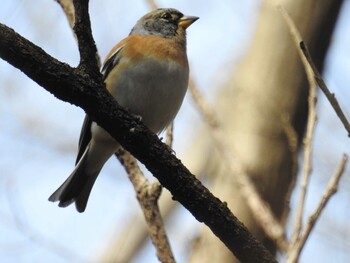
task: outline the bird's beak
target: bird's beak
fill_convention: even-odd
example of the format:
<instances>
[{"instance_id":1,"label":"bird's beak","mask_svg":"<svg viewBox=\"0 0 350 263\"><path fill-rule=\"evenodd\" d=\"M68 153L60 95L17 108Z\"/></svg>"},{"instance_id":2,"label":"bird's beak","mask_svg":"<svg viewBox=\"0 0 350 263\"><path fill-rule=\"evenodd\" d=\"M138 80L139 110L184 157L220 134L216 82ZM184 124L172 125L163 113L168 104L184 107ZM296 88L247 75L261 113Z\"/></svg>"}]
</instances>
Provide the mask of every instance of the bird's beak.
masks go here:
<instances>
[{"instance_id":1,"label":"bird's beak","mask_svg":"<svg viewBox=\"0 0 350 263\"><path fill-rule=\"evenodd\" d=\"M193 16L185 16L181 17L178 24L181 28L186 29L193 23L197 20L199 19L199 17Z\"/></svg>"}]
</instances>

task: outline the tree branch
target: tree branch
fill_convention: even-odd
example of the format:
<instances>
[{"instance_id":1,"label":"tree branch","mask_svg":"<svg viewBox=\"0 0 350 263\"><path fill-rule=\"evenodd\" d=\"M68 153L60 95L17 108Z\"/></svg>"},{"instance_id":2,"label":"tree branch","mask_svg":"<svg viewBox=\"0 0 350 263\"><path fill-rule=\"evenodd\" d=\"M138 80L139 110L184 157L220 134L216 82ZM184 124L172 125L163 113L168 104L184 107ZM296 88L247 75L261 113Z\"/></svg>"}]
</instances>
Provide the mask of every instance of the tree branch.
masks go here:
<instances>
[{"instance_id":1,"label":"tree branch","mask_svg":"<svg viewBox=\"0 0 350 263\"><path fill-rule=\"evenodd\" d=\"M124 167L135 190L137 198L143 212L148 229L149 235L156 250L159 261L163 263L175 263L175 261L168 238L166 234L163 220L159 209L158 202L162 189L162 187L158 181L152 184L146 178L137 164L137 160L128 152L121 148L116 154L115 154Z\"/></svg>"},{"instance_id":2,"label":"tree branch","mask_svg":"<svg viewBox=\"0 0 350 263\"><path fill-rule=\"evenodd\" d=\"M330 179L327 186L317 207L309 218L307 223L300 237L294 245L290 250L288 254L288 258L287 263L294 263L298 262L302 250L310 234L326 205L330 199L337 191L340 179L343 174L345 170L346 165L348 161L348 155L344 154L334 174Z\"/></svg>"},{"instance_id":3,"label":"tree branch","mask_svg":"<svg viewBox=\"0 0 350 263\"><path fill-rule=\"evenodd\" d=\"M350 126L349 122L346 117L337 100L334 93L331 93L318 70L311 57L307 47L303 41L301 42L300 43L300 48L305 57L309 64L314 74L314 77L317 83L322 91L325 95L342 123L348 134L348 137L350 137Z\"/></svg>"},{"instance_id":4,"label":"tree branch","mask_svg":"<svg viewBox=\"0 0 350 263\"><path fill-rule=\"evenodd\" d=\"M75 12L73 2L72 0L56 0L58 3L62 8L63 9L68 21L71 28L73 29L75 22Z\"/></svg>"},{"instance_id":5,"label":"tree branch","mask_svg":"<svg viewBox=\"0 0 350 263\"><path fill-rule=\"evenodd\" d=\"M240 185L239 189L246 200L247 204L251 210L253 215L257 222L271 239L275 241L281 251L286 251L289 246L285 237L284 229L274 215L269 205L261 198L248 174L247 174L242 166L232 152L232 147L230 147L225 139L226 136L217 118L214 110L204 99L197 87L193 79L190 78L189 90L195 103L203 117L204 121L208 126L211 135L214 140L216 146L219 150L230 171L236 178Z\"/></svg>"},{"instance_id":6,"label":"tree branch","mask_svg":"<svg viewBox=\"0 0 350 263\"><path fill-rule=\"evenodd\" d=\"M156 135L152 133L142 123L119 106L114 99L106 90L102 81L98 82L79 68L72 68L50 56L41 49L19 35L5 25L0 24L0 57L21 70L29 77L58 98L83 108L91 118L112 135L126 149L144 164L160 182L164 186L172 193L173 199L177 200L192 213L197 220L205 223L242 262L276 262L273 257L252 235L238 220L231 212L224 203L210 193L188 170L173 154L170 149L161 142Z\"/></svg>"},{"instance_id":7,"label":"tree branch","mask_svg":"<svg viewBox=\"0 0 350 263\"><path fill-rule=\"evenodd\" d=\"M302 221L307 192L309 185L311 175L312 171L312 155L313 151L312 143L314 136L317 118L316 110L317 92L317 88L312 69L307 60L303 55L301 51L298 47L300 42L302 42L302 37L296 26L294 22L283 6L279 6L279 9L288 27L293 40L295 43L299 54L306 72L309 85L308 108L308 113L306 131L303 141L304 146L303 169L303 173L300 188L300 193L296 216L295 224L292 236L290 243L290 248L293 248L298 241L300 237L300 233L302 228Z\"/></svg>"},{"instance_id":8,"label":"tree branch","mask_svg":"<svg viewBox=\"0 0 350 263\"><path fill-rule=\"evenodd\" d=\"M88 8L89 0L73 0L74 7L75 13L75 20L74 31L77 37L78 44L80 55L80 62L79 66L85 71L95 80L101 82L102 78L99 69L99 62L96 46L92 34L91 29L91 25L89 15L89 10Z\"/></svg>"}]
</instances>

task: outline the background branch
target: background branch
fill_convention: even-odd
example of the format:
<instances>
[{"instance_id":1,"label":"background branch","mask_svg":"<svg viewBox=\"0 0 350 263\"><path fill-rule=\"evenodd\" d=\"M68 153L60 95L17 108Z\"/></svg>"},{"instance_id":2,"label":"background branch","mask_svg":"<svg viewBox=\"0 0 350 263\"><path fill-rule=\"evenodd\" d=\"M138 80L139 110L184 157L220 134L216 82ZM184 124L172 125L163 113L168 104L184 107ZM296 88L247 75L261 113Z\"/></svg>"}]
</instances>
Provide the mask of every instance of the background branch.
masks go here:
<instances>
[{"instance_id":1,"label":"background branch","mask_svg":"<svg viewBox=\"0 0 350 263\"><path fill-rule=\"evenodd\" d=\"M317 89L316 81L319 77L318 85L323 85L323 89L326 93L330 94L328 89L322 79L314 64L306 46L303 41L301 36L294 22L290 16L282 6L278 7L289 29L292 37L304 66L307 76L309 84L309 95L308 100L309 108L307 126L305 137L303 141L304 147L303 175L301 181L301 189L296 216L295 225L287 255L288 255L288 262L293 263L298 262L302 249L317 220L320 216L331 196L336 192L340 178L344 172L345 166L348 160L348 156L344 155L340 162L334 175L330 180L319 204L314 213L310 216L306 225L303 230L303 225L302 221L303 217L307 190L309 186L309 181L312 171L312 141L314 137L314 133L317 119L316 111ZM334 94L332 94L334 100L330 101L338 116L346 127L347 121L341 110L339 105L335 99ZM341 119L343 116L344 120Z\"/></svg>"},{"instance_id":2,"label":"background branch","mask_svg":"<svg viewBox=\"0 0 350 263\"><path fill-rule=\"evenodd\" d=\"M75 12L73 2L73 0L56 0L62 8L66 16L70 26L73 30L74 27L75 19Z\"/></svg>"},{"instance_id":3,"label":"background branch","mask_svg":"<svg viewBox=\"0 0 350 263\"><path fill-rule=\"evenodd\" d=\"M151 184L145 177L137 164L137 161L131 154L120 148L116 154L117 157L123 165L135 190L138 201L142 209L148 228L149 235L157 251L157 255L160 262L167 263L174 263L175 261L168 238L166 234L162 217L159 209L158 202L162 187L158 182Z\"/></svg>"},{"instance_id":4,"label":"background branch","mask_svg":"<svg viewBox=\"0 0 350 263\"><path fill-rule=\"evenodd\" d=\"M348 160L348 156L344 154L334 174L330 179L327 187L324 192L322 197L316 209L309 218L307 223L300 237L294 245L290 250L288 254L288 263L297 263L299 259L302 250L312 230L329 200L337 191L340 179L343 174Z\"/></svg>"},{"instance_id":5,"label":"background branch","mask_svg":"<svg viewBox=\"0 0 350 263\"><path fill-rule=\"evenodd\" d=\"M350 125L346 117L337 100L334 94L335 93L331 93L324 81L321 75L317 69L311 57L307 47L304 42L300 42L300 49L301 49L311 68L314 74L315 79L320 88L325 95L332 106L347 132L349 137L350 137Z\"/></svg>"},{"instance_id":6,"label":"background branch","mask_svg":"<svg viewBox=\"0 0 350 263\"><path fill-rule=\"evenodd\" d=\"M215 146L218 148L232 175L236 177L240 184L239 190L240 190L259 225L263 228L265 232L271 239L275 240L278 246L281 251L286 251L288 246L283 228L273 214L269 206L259 195L256 190L254 185L250 179L249 175L245 172L243 167L240 164L238 159L234 157L234 152L225 138L227 137L217 119L213 108L207 103L197 87L193 79L190 79L189 90L196 105L200 113L202 114L204 121L209 126L209 131L215 142Z\"/></svg>"},{"instance_id":7,"label":"background branch","mask_svg":"<svg viewBox=\"0 0 350 263\"><path fill-rule=\"evenodd\" d=\"M299 238L300 232L302 228L302 221L307 191L312 171L312 141L314 137L315 128L317 119L316 111L317 89L316 83L313 77L312 70L310 66L298 47L298 44L302 41L302 37L299 32L294 22L283 6L280 6L279 9L287 25L298 52L301 59L306 72L309 85L308 106L308 115L306 128L306 132L303 140L304 148L303 166L303 170L300 188L301 189L298 204L296 215L295 224L290 244L290 247L294 247Z\"/></svg>"}]
</instances>

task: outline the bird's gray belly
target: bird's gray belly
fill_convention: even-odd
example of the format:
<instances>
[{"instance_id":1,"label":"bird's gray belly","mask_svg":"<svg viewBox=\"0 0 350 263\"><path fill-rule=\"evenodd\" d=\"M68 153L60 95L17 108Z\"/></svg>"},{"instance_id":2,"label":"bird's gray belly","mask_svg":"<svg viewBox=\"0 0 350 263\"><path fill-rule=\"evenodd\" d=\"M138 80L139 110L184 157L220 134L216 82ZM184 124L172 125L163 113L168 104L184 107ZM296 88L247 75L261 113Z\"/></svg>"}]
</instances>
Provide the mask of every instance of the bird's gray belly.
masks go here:
<instances>
[{"instance_id":1,"label":"bird's gray belly","mask_svg":"<svg viewBox=\"0 0 350 263\"><path fill-rule=\"evenodd\" d=\"M181 105L187 89L188 81L188 71L176 63L155 63L152 59L144 63L139 64L130 69L121 72L118 86L114 89L115 91L113 95L117 100L120 105L128 109L133 114L141 116L143 122L147 125L149 129L156 133L162 131L175 117Z\"/></svg>"}]
</instances>

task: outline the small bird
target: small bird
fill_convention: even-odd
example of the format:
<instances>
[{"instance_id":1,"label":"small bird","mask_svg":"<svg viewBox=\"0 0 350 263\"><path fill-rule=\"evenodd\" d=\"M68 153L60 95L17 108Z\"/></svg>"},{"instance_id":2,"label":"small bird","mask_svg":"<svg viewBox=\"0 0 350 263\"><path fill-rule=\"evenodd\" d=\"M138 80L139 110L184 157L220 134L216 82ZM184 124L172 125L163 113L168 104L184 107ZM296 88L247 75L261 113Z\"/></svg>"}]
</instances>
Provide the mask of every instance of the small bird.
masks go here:
<instances>
[{"instance_id":1,"label":"small bird","mask_svg":"<svg viewBox=\"0 0 350 263\"><path fill-rule=\"evenodd\" d=\"M133 114L140 117L147 127L155 133L159 133L167 127L174 119L182 103L187 89L189 77L189 69L186 50L186 29L199 18L194 16L185 16L177 10L172 8L161 8L153 11L141 17L126 38L121 41L111 50L102 66L101 70L107 89L115 98L120 105L127 109ZM78 212L85 212L87 202L94 183L106 161L122 146L115 140L101 127L94 122L86 115L82 128L79 141L79 148L76 160L76 167L68 178L48 199L53 202L59 201L59 207L66 207L74 202Z\"/></svg>"}]
</instances>

